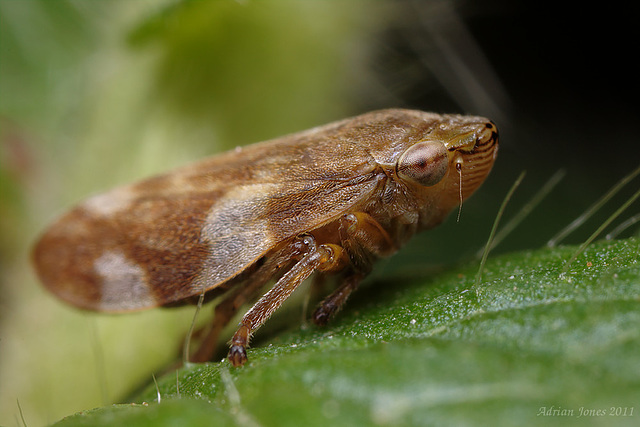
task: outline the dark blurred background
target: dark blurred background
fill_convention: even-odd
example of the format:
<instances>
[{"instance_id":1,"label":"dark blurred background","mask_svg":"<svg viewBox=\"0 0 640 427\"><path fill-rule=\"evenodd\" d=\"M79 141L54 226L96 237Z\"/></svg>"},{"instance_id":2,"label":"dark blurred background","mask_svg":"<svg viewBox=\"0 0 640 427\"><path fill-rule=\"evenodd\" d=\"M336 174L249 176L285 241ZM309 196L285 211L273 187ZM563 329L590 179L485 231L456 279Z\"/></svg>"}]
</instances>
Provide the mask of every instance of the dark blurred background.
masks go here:
<instances>
[{"instance_id":1,"label":"dark blurred background","mask_svg":"<svg viewBox=\"0 0 640 427\"><path fill-rule=\"evenodd\" d=\"M85 196L233 147L285 134L378 108L403 107L439 112L479 114L492 118L501 130L501 150L493 172L480 191L464 205L460 224L450 218L444 226L416 238L397 258L396 269L381 265L386 274L452 264L470 258L485 242L501 201L522 169L528 175L507 208L505 219L512 217L556 171L565 170L565 178L495 251L537 249L639 164L637 81L637 13L618 5L567 6L529 1L346 1L342 2L246 1L0 1L0 16L0 380L0 424L14 423L17 397L33 423L52 421L72 412L112 401L174 356L192 315L189 309L117 317L86 315L62 305L40 288L28 264L29 246L49 221ZM638 178L565 242L580 243L638 188ZM612 226L640 211L637 201ZM639 233L636 225L622 236Z\"/></svg>"},{"instance_id":2,"label":"dark blurred background","mask_svg":"<svg viewBox=\"0 0 640 427\"><path fill-rule=\"evenodd\" d=\"M640 120L637 98L636 68L633 57L638 38L634 29L637 16L630 11L614 8L544 6L538 2L517 1L449 2L414 2L405 3L405 14L383 32L384 46L375 57L373 68L385 88L403 105L426 110L469 112L493 117L501 130L501 149L494 173L483 189L485 193L476 197L502 197L520 170L527 170L527 176L509 209L517 209L557 170L567 171L562 183L503 245L503 250L537 247L591 204L622 177L640 165L640 146L635 130ZM592 225L579 230L567 240L575 243L583 241L614 209L595 215ZM619 205L638 189L636 179L616 201ZM468 202L469 209L477 208L495 213L485 202L476 200ZM627 217L639 211L637 202L627 213Z\"/></svg>"}]
</instances>

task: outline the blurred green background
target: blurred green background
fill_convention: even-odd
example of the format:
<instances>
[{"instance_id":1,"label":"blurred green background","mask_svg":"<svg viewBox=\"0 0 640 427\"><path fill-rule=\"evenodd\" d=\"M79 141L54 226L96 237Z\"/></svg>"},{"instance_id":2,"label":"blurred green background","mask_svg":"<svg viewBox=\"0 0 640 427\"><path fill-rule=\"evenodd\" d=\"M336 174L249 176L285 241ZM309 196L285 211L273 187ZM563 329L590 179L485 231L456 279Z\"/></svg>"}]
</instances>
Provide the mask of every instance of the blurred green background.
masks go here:
<instances>
[{"instance_id":1,"label":"blurred green background","mask_svg":"<svg viewBox=\"0 0 640 427\"><path fill-rule=\"evenodd\" d=\"M620 10L548 11L535 2L485 1L176 1L70 1L0 0L0 425L19 425L18 399L29 425L42 425L72 413L118 400L179 354L179 344L190 323L193 309L157 310L126 316L86 314L61 304L40 287L29 265L29 247L45 225L85 196L242 144L270 138L378 108L403 107L432 111L478 114L493 118L501 130L501 150L494 172L480 192L463 207L461 224L450 220L442 227L415 239L397 258L407 271L456 262L474 253L483 243L500 201L521 170L529 172L507 215L513 215L558 168L568 172L562 183L497 251L539 247L639 163L637 84L632 63L636 40L630 35L632 15ZM608 213L603 211L569 240L580 243ZM631 194L632 187L613 199L614 207ZM636 202L625 217L640 211Z\"/></svg>"}]
</instances>

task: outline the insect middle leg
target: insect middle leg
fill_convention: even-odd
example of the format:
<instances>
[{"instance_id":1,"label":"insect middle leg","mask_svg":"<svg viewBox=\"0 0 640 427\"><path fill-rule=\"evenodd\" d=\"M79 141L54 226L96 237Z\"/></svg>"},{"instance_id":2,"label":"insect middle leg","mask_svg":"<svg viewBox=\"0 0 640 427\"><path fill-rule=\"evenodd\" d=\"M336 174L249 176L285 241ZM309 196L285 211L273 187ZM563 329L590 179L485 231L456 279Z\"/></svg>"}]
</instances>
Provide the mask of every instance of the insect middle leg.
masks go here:
<instances>
[{"instance_id":1,"label":"insect middle leg","mask_svg":"<svg viewBox=\"0 0 640 427\"><path fill-rule=\"evenodd\" d=\"M318 269L328 270L340 263L342 256L342 250L339 246L330 244L317 245L315 239L309 235L303 235L294 245L294 251L303 254L300 260L276 282L272 289L263 296L243 317L239 327L232 339L228 357L233 366L242 366L247 360L246 348L253 332L261 326L282 304L302 282Z\"/></svg>"},{"instance_id":2,"label":"insect middle leg","mask_svg":"<svg viewBox=\"0 0 640 427\"><path fill-rule=\"evenodd\" d=\"M195 353L189 357L189 361L195 363L200 363L212 360L215 353L219 336L223 329L229 322L237 312L240 307L253 297L256 292L265 285L269 278L267 274L256 275L255 280L249 281L236 289L229 295L225 297L223 301L216 305L213 318L210 327Z\"/></svg>"},{"instance_id":3,"label":"insect middle leg","mask_svg":"<svg viewBox=\"0 0 640 427\"><path fill-rule=\"evenodd\" d=\"M214 316L209 329L200 344L196 352L189 357L190 362L200 363L212 360L217 346L219 336L223 329L246 302L254 299L262 288L274 275L279 268L283 268L290 264L291 252L289 248L284 247L274 253L265 259L263 264L243 278L238 278L240 283L232 287L232 291L226 293L224 299L215 306Z\"/></svg>"},{"instance_id":4,"label":"insect middle leg","mask_svg":"<svg viewBox=\"0 0 640 427\"><path fill-rule=\"evenodd\" d=\"M342 283L336 290L323 300L315 311L312 318L316 325L325 325L336 314L369 271L375 258L391 254L396 251L396 246L384 228L367 213L358 212L345 215L341 220L340 229L341 241L344 249L349 256L352 272L346 276Z\"/></svg>"}]
</instances>

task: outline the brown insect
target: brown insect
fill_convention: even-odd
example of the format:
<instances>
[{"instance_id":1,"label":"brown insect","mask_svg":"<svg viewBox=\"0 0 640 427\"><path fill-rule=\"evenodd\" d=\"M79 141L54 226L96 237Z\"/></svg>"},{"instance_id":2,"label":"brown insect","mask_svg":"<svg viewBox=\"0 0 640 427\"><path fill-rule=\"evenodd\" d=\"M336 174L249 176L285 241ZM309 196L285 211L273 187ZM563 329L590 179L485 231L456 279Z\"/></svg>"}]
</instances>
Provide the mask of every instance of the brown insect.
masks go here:
<instances>
[{"instance_id":1,"label":"brown insect","mask_svg":"<svg viewBox=\"0 0 640 427\"><path fill-rule=\"evenodd\" d=\"M211 331L192 361L205 361L211 357L220 331L244 303L258 297L262 288L274 278L277 283L246 312L232 340L228 358L235 367L246 363L250 337L308 276L315 272L320 276L338 274L338 286L318 307L312 317L316 324L326 324L370 270L375 259L392 254L416 232L440 224L452 209L474 192L486 178L496 158L498 135L494 123L482 117L444 115L408 110L393 109L373 112L270 141L240 148L161 175L89 198L56 221L39 240L32 255L41 280L56 296L80 308L111 312L122 312L192 303L203 293L209 299L225 294L216 307Z\"/></svg>"}]
</instances>

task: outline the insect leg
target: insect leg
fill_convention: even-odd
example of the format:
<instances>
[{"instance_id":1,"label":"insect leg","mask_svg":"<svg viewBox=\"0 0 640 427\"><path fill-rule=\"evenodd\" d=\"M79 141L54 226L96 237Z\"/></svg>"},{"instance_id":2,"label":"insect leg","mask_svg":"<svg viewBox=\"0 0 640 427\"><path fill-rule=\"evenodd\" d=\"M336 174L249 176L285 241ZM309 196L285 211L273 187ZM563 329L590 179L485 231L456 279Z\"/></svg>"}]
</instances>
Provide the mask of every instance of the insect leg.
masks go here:
<instances>
[{"instance_id":1,"label":"insect leg","mask_svg":"<svg viewBox=\"0 0 640 427\"><path fill-rule=\"evenodd\" d=\"M196 352L190 356L190 362L200 363L212 360L215 352L219 336L223 329L236 314L239 309L248 301L254 299L260 290L274 275L278 269L285 266L290 262L291 252L290 247L285 247L266 258L263 264L245 278L239 278L240 284L236 285L235 289L231 292L226 294L224 299L216 305L213 319L205 337L202 340Z\"/></svg>"},{"instance_id":2,"label":"insect leg","mask_svg":"<svg viewBox=\"0 0 640 427\"><path fill-rule=\"evenodd\" d=\"M354 270L361 272L365 274L369 272L375 259L392 254L398 249L386 230L372 217L368 214L361 212L357 212L344 215L340 221L339 232L342 246L349 256L350 262Z\"/></svg>"},{"instance_id":3,"label":"insect leg","mask_svg":"<svg viewBox=\"0 0 640 427\"><path fill-rule=\"evenodd\" d=\"M341 307L369 271L375 258L391 254L396 250L395 244L386 231L376 220L366 213L359 212L351 214L347 214L341 219L340 230L342 244L349 257L351 268L353 272L346 277L343 282L336 290L323 300L315 311L312 318L317 325L325 325L330 319Z\"/></svg>"},{"instance_id":4,"label":"insect leg","mask_svg":"<svg viewBox=\"0 0 640 427\"><path fill-rule=\"evenodd\" d=\"M242 366L247 360L246 348L253 332L261 326L282 304L300 284L317 269L331 265L337 262L335 252L339 247L332 245L316 245L315 239L311 235L306 235L294 243L295 249L304 254L300 260L276 282L272 289L263 296L243 317L239 327L232 339L228 357L233 366Z\"/></svg>"},{"instance_id":5,"label":"insect leg","mask_svg":"<svg viewBox=\"0 0 640 427\"><path fill-rule=\"evenodd\" d=\"M364 276L361 274L353 274L348 276L338 288L322 301L319 307L315 311L312 318L314 323L317 325L322 326L326 325L330 319L341 307L346 301L349 296L357 287L357 286Z\"/></svg>"},{"instance_id":6,"label":"insect leg","mask_svg":"<svg viewBox=\"0 0 640 427\"><path fill-rule=\"evenodd\" d=\"M215 352L219 336L222 330L229 322L237 312L239 308L257 292L268 280L271 276L266 272L262 274L255 274L252 279L240 286L229 295L215 307L214 316L210 327L195 353L190 356L189 362L200 363L212 360Z\"/></svg>"}]
</instances>

